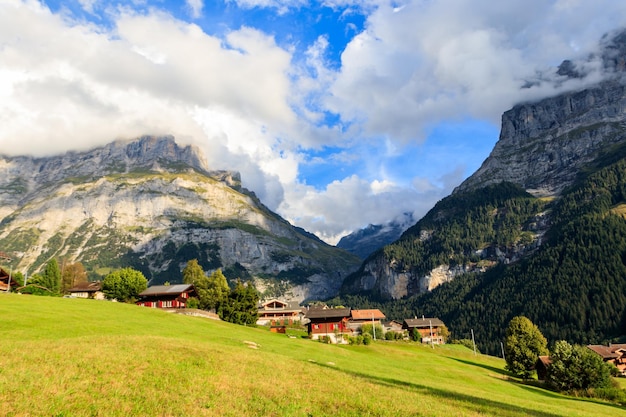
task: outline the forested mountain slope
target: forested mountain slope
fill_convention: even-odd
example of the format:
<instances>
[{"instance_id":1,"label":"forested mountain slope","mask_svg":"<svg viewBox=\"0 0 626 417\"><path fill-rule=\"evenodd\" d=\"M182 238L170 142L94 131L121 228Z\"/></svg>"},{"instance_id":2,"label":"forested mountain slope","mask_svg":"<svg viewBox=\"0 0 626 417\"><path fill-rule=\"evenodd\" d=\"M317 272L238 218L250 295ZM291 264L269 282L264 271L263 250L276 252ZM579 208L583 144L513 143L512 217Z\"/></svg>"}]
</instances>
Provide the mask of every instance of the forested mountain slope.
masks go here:
<instances>
[{"instance_id":1,"label":"forested mountain slope","mask_svg":"<svg viewBox=\"0 0 626 417\"><path fill-rule=\"evenodd\" d=\"M534 321L549 340L565 339L577 343L600 343L626 336L626 188L626 31L603 40L605 51L600 57L606 73L603 81L584 88L534 102L520 104L504 114L500 139L484 165L399 239L370 256L359 269L344 281L341 303L352 306L379 305L389 317L399 319L421 315L437 316L446 321L454 338L468 338L473 328L480 346L489 353L497 354L508 320L521 313ZM564 72L564 78L576 72Z\"/></svg>"},{"instance_id":2,"label":"forested mountain slope","mask_svg":"<svg viewBox=\"0 0 626 417\"><path fill-rule=\"evenodd\" d=\"M441 317L453 330L453 336L459 338L468 337L472 328L478 338L478 343L491 353L497 353L509 320L516 315L525 315L531 319L550 341L563 339L578 343L598 343L611 341L626 335L626 180L626 159L621 159L592 174L564 193L562 198L554 202L551 216L553 223L543 245L531 256L511 265L499 264L483 274L465 274L429 293L386 305L387 314L399 317L418 313Z\"/></svg>"}]
</instances>

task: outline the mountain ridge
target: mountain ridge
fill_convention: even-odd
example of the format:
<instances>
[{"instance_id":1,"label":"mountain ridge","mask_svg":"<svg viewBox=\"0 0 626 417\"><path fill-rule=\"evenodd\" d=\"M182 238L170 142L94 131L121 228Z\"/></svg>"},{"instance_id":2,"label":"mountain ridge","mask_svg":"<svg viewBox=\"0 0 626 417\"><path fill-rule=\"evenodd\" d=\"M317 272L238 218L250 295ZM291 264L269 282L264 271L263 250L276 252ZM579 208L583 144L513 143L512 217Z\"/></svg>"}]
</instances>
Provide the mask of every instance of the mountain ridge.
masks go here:
<instances>
[{"instance_id":1,"label":"mountain ridge","mask_svg":"<svg viewBox=\"0 0 626 417\"><path fill-rule=\"evenodd\" d=\"M263 205L252 192L242 188L239 173L227 171L209 171L204 158L196 147L179 147L172 136L159 137L145 136L134 141L115 142L87 152L73 152L48 158L0 157L0 246L18 255L20 268L27 268L31 275L53 256L83 262L94 278L102 277L114 267L131 266L141 270L152 283L177 282L181 277L180 272L188 260L196 258L205 270L223 269L229 279L240 278L251 281L267 296L281 296L293 300L318 299L331 296L337 292L345 275L358 266L358 259L344 251L330 246L286 221Z\"/></svg>"}]
</instances>

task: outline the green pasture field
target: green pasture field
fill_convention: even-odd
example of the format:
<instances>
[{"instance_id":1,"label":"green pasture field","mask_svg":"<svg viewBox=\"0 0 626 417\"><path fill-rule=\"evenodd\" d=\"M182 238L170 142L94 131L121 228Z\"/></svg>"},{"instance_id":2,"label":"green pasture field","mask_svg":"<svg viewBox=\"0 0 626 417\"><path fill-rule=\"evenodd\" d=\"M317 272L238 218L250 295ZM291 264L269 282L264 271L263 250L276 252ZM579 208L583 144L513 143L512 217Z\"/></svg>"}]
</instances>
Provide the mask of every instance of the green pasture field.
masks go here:
<instances>
[{"instance_id":1,"label":"green pasture field","mask_svg":"<svg viewBox=\"0 0 626 417\"><path fill-rule=\"evenodd\" d=\"M501 359L478 355L458 345L430 347L407 342L376 342L368 346L337 346L271 333L265 328L249 328L204 318L172 314L159 310L103 301L0 294L0 415L5 416L441 416L626 416L626 408L591 400L567 397L509 378Z\"/></svg>"}]
</instances>

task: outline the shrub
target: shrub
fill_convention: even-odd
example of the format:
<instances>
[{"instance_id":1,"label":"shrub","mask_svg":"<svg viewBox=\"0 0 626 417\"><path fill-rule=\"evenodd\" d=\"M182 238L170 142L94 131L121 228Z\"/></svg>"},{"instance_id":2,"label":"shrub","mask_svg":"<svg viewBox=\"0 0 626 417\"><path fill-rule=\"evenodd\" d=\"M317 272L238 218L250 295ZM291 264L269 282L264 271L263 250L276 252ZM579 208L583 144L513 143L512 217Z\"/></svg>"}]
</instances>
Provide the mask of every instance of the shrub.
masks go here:
<instances>
[{"instance_id":1,"label":"shrub","mask_svg":"<svg viewBox=\"0 0 626 417\"><path fill-rule=\"evenodd\" d=\"M362 335L363 339L363 343L364 345L368 345L372 343L373 337L368 333L366 333Z\"/></svg>"},{"instance_id":2,"label":"shrub","mask_svg":"<svg viewBox=\"0 0 626 417\"><path fill-rule=\"evenodd\" d=\"M421 342L422 338L421 339L421 335L419 332L416 328L413 328L412 332L411 330L411 340L417 342Z\"/></svg>"},{"instance_id":3,"label":"shrub","mask_svg":"<svg viewBox=\"0 0 626 417\"><path fill-rule=\"evenodd\" d=\"M377 339L378 338L383 338L384 336L383 337L384 332L382 326L376 323L374 327L371 323L366 323L361 326L361 334L366 334L366 333L373 337L375 333Z\"/></svg>"},{"instance_id":4,"label":"shrub","mask_svg":"<svg viewBox=\"0 0 626 417\"><path fill-rule=\"evenodd\" d=\"M192 297L187 300L187 308L198 309L199 307L199 301L196 297Z\"/></svg>"}]
</instances>

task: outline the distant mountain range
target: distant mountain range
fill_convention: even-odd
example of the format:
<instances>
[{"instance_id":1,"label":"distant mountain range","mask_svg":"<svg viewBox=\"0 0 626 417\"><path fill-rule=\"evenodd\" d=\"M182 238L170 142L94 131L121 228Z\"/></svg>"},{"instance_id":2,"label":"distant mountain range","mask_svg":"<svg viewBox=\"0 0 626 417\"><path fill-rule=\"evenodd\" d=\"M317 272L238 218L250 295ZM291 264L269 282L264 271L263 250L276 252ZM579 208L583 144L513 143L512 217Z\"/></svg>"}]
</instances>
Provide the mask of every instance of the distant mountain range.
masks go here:
<instances>
[{"instance_id":1,"label":"distant mountain range","mask_svg":"<svg viewBox=\"0 0 626 417\"><path fill-rule=\"evenodd\" d=\"M101 278L115 267L132 266L142 271L152 284L181 282L181 271L188 260L196 258L206 272L221 268L229 279L239 278L252 281L265 296L280 296L291 300L320 299L336 294L345 276L357 268L360 259L345 251L326 244L311 234L293 226L263 205L252 192L242 188L238 172L210 171L202 154L194 147L179 147L172 137L145 137L132 141L118 141L88 152L73 152L49 158L0 157L0 247L20 261L15 267L31 274L39 270L53 257L82 262L88 270L92 279Z\"/></svg>"},{"instance_id":2,"label":"distant mountain range","mask_svg":"<svg viewBox=\"0 0 626 417\"><path fill-rule=\"evenodd\" d=\"M497 354L508 321L515 315L525 315L533 320L550 340L564 339L577 343L601 343L626 337L626 122L626 31L602 39L603 51L598 57L605 75L604 81L535 102L523 103L504 113L499 141L481 168L404 233L400 239L376 251L343 283L341 304L362 306L368 304L381 306L389 317L399 318L425 314L442 318L451 329L453 337L466 339L473 328L486 352ZM573 78L584 79L584 70L574 62L566 61L557 70L563 81Z\"/></svg>"},{"instance_id":3,"label":"distant mountain range","mask_svg":"<svg viewBox=\"0 0 626 417\"><path fill-rule=\"evenodd\" d=\"M415 223L417 219L415 219L412 213L406 213L393 220L381 225L375 225L371 224L366 227L341 238L336 246L346 250L358 256L363 260L378 249L397 240L402 234L407 229Z\"/></svg>"}]
</instances>

